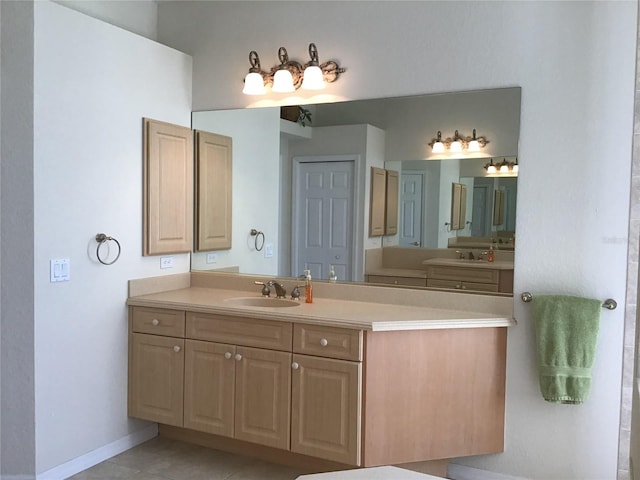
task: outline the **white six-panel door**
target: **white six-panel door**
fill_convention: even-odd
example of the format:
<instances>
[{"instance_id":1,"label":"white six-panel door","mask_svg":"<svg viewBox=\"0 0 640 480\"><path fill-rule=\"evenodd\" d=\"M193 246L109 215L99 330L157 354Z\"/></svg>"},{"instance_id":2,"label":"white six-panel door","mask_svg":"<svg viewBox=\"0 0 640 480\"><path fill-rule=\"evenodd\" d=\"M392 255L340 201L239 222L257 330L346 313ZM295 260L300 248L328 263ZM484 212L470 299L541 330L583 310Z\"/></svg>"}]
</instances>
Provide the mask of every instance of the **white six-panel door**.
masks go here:
<instances>
[{"instance_id":1,"label":"white six-panel door","mask_svg":"<svg viewBox=\"0 0 640 480\"><path fill-rule=\"evenodd\" d=\"M292 241L294 255L292 259L292 276L301 275L305 269L309 268L313 279L327 279L332 264L339 280L352 280L354 220L354 161L300 161L294 175Z\"/></svg>"}]
</instances>

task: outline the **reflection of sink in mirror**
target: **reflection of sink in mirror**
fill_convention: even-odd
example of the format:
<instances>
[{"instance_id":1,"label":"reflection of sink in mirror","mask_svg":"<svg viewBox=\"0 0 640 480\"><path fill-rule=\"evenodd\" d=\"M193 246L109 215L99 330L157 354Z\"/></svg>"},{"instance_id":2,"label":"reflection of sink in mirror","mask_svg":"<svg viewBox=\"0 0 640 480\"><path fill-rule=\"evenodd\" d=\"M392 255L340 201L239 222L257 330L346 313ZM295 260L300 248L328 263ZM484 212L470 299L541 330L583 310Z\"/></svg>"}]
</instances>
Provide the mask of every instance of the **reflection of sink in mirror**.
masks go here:
<instances>
[{"instance_id":1,"label":"reflection of sink in mirror","mask_svg":"<svg viewBox=\"0 0 640 480\"><path fill-rule=\"evenodd\" d=\"M300 305L299 301L278 298L258 297L237 297L224 300L227 303L238 306L270 308L295 307Z\"/></svg>"}]
</instances>

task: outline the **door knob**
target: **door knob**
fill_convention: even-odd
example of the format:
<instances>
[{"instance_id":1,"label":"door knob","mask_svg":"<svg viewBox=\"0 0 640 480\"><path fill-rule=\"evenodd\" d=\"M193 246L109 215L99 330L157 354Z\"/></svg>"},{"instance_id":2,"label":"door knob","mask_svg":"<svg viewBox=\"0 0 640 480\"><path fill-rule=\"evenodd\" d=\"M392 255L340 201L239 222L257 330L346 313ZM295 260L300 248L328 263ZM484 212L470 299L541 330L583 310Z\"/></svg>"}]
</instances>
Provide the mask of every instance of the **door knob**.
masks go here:
<instances>
[{"instance_id":1,"label":"door knob","mask_svg":"<svg viewBox=\"0 0 640 480\"><path fill-rule=\"evenodd\" d=\"M416 241L414 242L412 242L411 245L416 246L420 246L420 242Z\"/></svg>"}]
</instances>

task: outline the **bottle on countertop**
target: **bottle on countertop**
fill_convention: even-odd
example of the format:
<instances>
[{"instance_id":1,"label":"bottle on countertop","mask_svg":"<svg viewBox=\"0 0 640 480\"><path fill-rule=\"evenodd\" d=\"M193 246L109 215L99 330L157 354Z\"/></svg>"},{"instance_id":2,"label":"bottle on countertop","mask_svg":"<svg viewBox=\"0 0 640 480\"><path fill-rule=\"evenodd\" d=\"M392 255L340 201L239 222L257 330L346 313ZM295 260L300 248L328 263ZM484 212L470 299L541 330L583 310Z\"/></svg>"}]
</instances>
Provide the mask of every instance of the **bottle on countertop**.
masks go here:
<instances>
[{"instance_id":1,"label":"bottle on countertop","mask_svg":"<svg viewBox=\"0 0 640 480\"><path fill-rule=\"evenodd\" d=\"M337 276L333 265L330 265L329 277L328 279L330 283L336 283L337 281Z\"/></svg>"},{"instance_id":2,"label":"bottle on countertop","mask_svg":"<svg viewBox=\"0 0 640 480\"><path fill-rule=\"evenodd\" d=\"M305 294L306 298L305 301L307 303L312 303L313 301L313 292L312 281L310 271L308 268L307 270L305 270L306 281L305 286Z\"/></svg>"},{"instance_id":3,"label":"bottle on countertop","mask_svg":"<svg viewBox=\"0 0 640 480\"><path fill-rule=\"evenodd\" d=\"M488 262L494 262L495 257L495 253L492 245L491 245L488 252L487 257Z\"/></svg>"}]
</instances>

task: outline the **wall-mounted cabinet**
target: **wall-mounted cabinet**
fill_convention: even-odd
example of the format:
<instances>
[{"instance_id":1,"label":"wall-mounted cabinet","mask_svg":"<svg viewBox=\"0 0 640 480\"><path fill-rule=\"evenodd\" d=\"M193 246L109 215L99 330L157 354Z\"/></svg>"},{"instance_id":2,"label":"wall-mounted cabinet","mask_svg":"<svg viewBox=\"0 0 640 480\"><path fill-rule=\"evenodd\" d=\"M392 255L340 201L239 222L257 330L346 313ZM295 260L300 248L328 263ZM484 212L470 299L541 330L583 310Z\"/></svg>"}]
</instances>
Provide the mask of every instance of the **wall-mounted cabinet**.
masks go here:
<instances>
[{"instance_id":1,"label":"wall-mounted cabinet","mask_svg":"<svg viewBox=\"0 0 640 480\"><path fill-rule=\"evenodd\" d=\"M451 230L457 230L465 228L466 220L466 207L467 185L453 182L452 185L451 219Z\"/></svg>"},{"instance_id":2,"label":"wall-mounted cabinet","mask_svg":"<svg viewBox=\"0 0 640 480\"><path fill-rule=\"evenodd\" d=\"M195 219L196 233L195 251L201 251L231 249L232 232L232 137L196 130L196 154L195 158L196 166L196 214Z\"/></svg>"},{"instance_id":3,"label":"wall-mounted cabinet","mask_svg":"<svg viewBox=\"0 0 640 480\"><path fill-rule=\"evenodd\" d=\"M144 173L143 244L143 256L187 252L191 251L193 223L193 145L192 132L190 128L157 121L145 118L143 122Z\"/></svg>"},{"instance_id":4,"label":"wall-mounted cabinet","mask_svg":"<svg viewBox=\"0 0 640 480\"><path fill-rule=\"evenodd\" d=\"M399 191L399 175L397 171L387 170L375 167L371 167L370 220L369 237L397 234Z\"/></svg>"}]
</instances>

